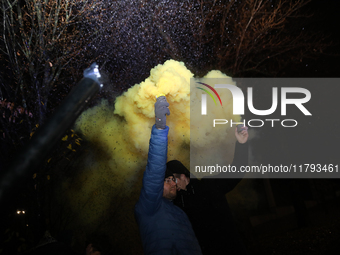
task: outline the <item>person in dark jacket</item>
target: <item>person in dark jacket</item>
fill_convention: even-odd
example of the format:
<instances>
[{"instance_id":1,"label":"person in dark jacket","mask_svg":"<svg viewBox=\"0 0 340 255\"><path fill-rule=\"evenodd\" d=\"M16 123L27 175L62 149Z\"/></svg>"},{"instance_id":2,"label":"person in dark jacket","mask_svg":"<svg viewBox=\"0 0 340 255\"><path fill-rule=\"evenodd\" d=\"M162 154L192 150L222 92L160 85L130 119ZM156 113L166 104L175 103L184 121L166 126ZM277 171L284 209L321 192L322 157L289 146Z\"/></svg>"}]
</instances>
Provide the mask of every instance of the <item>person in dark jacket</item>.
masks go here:
<instances>
[{"instance_id":1,"label":"person in dark jacket","mask_svg":"<svg viewBox=\"0 0 340 255\"><path fill-rule=\"evenodd\" d=\"M190 172L182 163L176 160L172 160L167 163L167 169L173 172L177 180L177 185L178 193L176 198L173 203L185 211L191 222L195 233L200 244L203 254L232 254L248 254L241 240L225 195L235 187L239 183L241 179L233 179L219 178L218 174L215 178L203 178L199 180L196 178L190 178ZM247 128L243 127L239 132L235 128L235 134L237 139L233 163L239 169L240 165L248 165L248 144L247 146L248 133Z\"/></svg>"},{"instance_id":2,"label":"person in dark jacket","mask_svg":"<svg viewBox=\"0 0 340 255\"><path fill-rule=\"evenodd\" d=\"M138 202L135 207L135 216L139 226L140 234L143 246L144 254L155 254L168 255L172 254L195 255L202 254L200 247L187 215L178 207L173 204L172 200L175 199L177 192L175 179L172 173L166 170L168 136L169 128L166 124L166 115L170 114L165 96L157 97L155 105L155 111L156 123L152 128L151 137L149 147L147 166L143 178L143 184Z\"/></svg>"}]
</instances>

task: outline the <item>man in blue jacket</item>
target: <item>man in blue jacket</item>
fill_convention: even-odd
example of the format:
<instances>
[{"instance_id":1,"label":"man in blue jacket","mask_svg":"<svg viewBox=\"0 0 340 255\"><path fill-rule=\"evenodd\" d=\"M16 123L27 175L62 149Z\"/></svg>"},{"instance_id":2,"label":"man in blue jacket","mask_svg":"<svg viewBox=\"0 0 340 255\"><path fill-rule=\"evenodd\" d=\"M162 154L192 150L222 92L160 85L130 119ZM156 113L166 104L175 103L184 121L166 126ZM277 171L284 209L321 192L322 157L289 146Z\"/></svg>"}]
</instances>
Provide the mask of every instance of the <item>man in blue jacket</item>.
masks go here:
<instances>
[{"instance_id":1,"label":"man in blue jacket","mask_svg":"<svg viewBox=\"0 0 340 255\"><path fill-rule=\"evenodd\" d=\"M166 124L166 115L170 114L167 102L165 96L159 96L155 104L155 124L152 128L151 137L149 147L148 160L145 172L143 178L143 184L138 202L135 207L135 215L139 228L145 254L159 254L163 255L178 254L188 255L192 254L197 255L202 254L201 250L190 222L185 212L173 204L171 200L175 199L177 193L176 184L176 180L171 172L166 171L168 135L169 128Z\"/></svg>"}]
</instances>

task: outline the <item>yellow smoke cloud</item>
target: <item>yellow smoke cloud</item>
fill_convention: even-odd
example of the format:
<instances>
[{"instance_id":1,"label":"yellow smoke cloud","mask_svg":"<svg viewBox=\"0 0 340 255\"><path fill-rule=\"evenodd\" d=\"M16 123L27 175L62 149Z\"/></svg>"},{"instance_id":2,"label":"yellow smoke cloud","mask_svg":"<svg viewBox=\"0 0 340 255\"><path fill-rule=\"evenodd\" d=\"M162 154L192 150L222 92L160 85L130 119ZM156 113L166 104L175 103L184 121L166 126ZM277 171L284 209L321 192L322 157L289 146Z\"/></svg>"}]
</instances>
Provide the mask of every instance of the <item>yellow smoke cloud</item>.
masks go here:
<instances>
[{"instance_id":1,"label":"yellow smoke cloud","mask_svg":"<svg viewBox=\"0 0 340 255\"><path fill-rule=\"evenodd\" d=\"M201 138L194 142L205 148L210 148L211 144L222 143L225 149L227 143L233 152L234 143L232 139L221 141L221 136L215 136L212 127L212 122L198 124L208 126L204 128L190 128L190 103L196 109L200 109L201 100L197 88L194 95L190 95L190 80L194 75L185 67L184 63L172 60L168 60L162 65L157 66L151 70L150 75L145 81L135 85L116 99L114 107L108 105L107 101L102 101L101 104L84 112L77 121L76 128L93 146L93 152L89 152L85 159L83 164L85 168L78 177L80 184L76 185L66 184L69 190L69 199L74 211L80 207L85 208L79 216L79 222L95 223L111 205L111 199L118 193L126 195L133 190L140 190L140 182L137 189L130 188L136 183L136 179L141 178L141 174L146 166L151 129L155 122L154 115L154 104L158 95L165 94L169 104L170 114L167 118L167 124L170 128L168 140L168 160L177 159L189 168L190 148L190 130L195 137ZM222 112L226 119L232 119L232 101L224 103L223 107L213 107L212 100L208 100L208 106L212 111L212 118ZM229 78L219 71L211 71L204 78ZM229 90L219 91L222 97L225 93L231 99ZM226 124L224 126L226 138L229 129ZM230 83L235 84L230 77ZM233 119L238 122L239 117ZM89 204L89 206L80 206L84 204Z\"/></svg>"},{"instance_id":2,"label":"yellow smoke cloud","mask_svg":"<svg viewBox=\"0 0 340 255\"><path fill-rule=\"evenodd\" d=\"M221 108L217 99L217 108L214 104L214 101L208 98L207 103L207 107L209 114L205 116L201 116L201 90L194 88L199 84L195 83L192 83L191 93L191 117L192 115L191 124L191 131L192 137L191 144L199 147L206 148L211 148L208 146L215 144L217 148L220 143L223 147L224 142L225 144L225 139L220 139L223 138L221 130L225 131L225 135L227 135L230 129L230 125L219 125L213 128L213 119L221 119L221 115L224 119L236 121L234 122L240 121L240 115L233 115L232 95L230 91L226 89L217 89L218 94L221 98L223 105ZM232 85L237 85L231 78L224 74L220 71L216 70L212 70L205 76L202 78L223 78L223 82Z\"/></svg>"}]
</instances>

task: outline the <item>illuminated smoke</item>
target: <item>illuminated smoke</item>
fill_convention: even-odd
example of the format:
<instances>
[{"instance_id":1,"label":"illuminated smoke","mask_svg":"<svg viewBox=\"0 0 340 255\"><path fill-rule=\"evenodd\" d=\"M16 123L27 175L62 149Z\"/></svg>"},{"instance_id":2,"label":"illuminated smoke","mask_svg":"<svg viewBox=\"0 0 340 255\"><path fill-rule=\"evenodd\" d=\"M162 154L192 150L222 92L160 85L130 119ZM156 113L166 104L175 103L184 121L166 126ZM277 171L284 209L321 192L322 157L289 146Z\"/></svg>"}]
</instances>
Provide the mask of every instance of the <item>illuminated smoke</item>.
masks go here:
<instances>
[{"instance_id":1,"label":"illuminated smoke","mask_svg":"<svg viewBox=\"0 0 340 255\"><path fill-rule=\"evenodd\" d=\"M200 104L200 93L190 95L190 78L193 78L193 73L188 70L183 63L168 59L163 65L159 65L152 69L148 78L139 84L133 86L116 99L114 107L109 105L107 101L103 101L98 105L84 112L77 121L76 129L91 145L91 149L82 161L83 168L80 174L76 177L76 181L65 183L64 187L68 190L68 199L73 211L77 211L82 208L78 218L79 224L93 225L97 224L115 206L120 208L123 203L125 207L118 210L128 210L118 224L127 220L125 216L129 214L129 220L133 222L133 205L138 197L141 185L141 177L146 165L151 129L154 124L154 105L157 95L164 93L168 101L171 114L167 118L167 124L170 129L169 133L168 160L177 159L181 161L189 168L190 148L190 103ZM229 127L225 126L225 140L211 132L210 134L202 134L200 141L205 148L209 148L219 140L226 150L233 151L235 139L232 132L227 139ZM210 107L218 111L224 111L224 115L228 119L232 118L231 102L226 102L223 108L219 107ZM205 77L225 78L228 77L219 71L211 71ZM126 199L119 205L120 199ZM201 125L211 125L210 122ZM230 92L226 90L220 94ZM233 153L228 156L232 159ZM235 120L240 120L237 116Z\"/></svg>"}]
</instances>

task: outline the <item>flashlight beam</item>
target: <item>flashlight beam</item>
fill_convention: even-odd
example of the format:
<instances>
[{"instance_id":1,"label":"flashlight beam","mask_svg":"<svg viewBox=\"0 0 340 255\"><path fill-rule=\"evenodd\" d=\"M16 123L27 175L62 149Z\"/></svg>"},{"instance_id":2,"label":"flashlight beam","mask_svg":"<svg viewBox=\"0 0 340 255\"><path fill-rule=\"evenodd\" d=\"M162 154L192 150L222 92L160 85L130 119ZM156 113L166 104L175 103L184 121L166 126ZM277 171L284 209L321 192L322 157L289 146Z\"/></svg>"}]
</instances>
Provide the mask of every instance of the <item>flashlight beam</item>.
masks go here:
<instances>
[{"instance_id":1,"label":"flashlight beam","mask_svg":"<svg viewBox=\"0 0 340 255\"><path fill-rule=\"evenodd\" d=\"M85 106L94 96L99 90L101 86L96 80L85 77L73 89L51 118L46 123L41 126L23 150L23 151L19 153L9 168L4 174L0 181L0 202L2 202L5 191L11 195L12 190L32 174L30 170L37 168L40 163L50 154L58 140L60 140L67 129L72 125L83 110Z\"/></svg>"}]
</instances>

